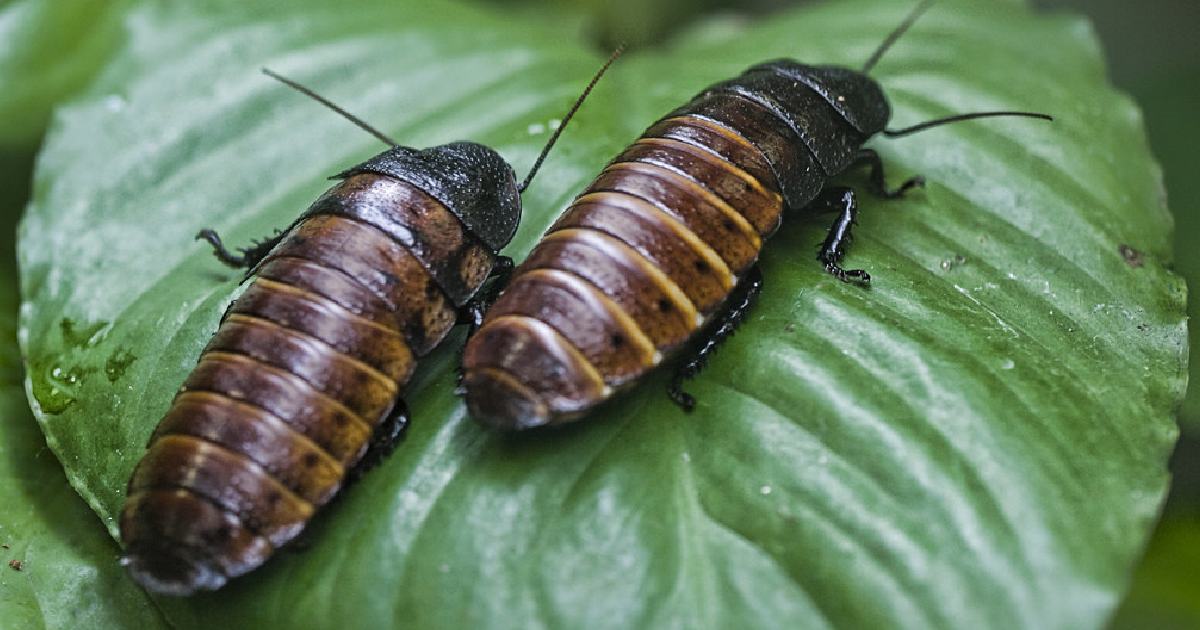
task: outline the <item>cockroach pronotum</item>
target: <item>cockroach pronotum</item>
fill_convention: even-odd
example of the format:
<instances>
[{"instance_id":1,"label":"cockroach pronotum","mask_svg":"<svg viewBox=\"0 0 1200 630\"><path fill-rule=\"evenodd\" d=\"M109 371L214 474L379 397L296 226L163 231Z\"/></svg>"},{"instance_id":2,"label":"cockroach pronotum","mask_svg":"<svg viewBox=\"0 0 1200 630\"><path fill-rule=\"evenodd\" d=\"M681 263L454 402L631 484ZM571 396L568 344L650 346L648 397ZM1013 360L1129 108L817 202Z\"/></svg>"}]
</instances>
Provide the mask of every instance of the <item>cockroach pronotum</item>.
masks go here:
<instances>
[{"instance_id":1,"label":"cockroach pronotum","mask_svg":"<svg viewBox=\"0 0 1200 630\"><path fill-rule=\"evenodd\" d=\"M286 231L233 255L213 230L199 232L223 263L248 270L246 291L228 308L218 329L156 429L130 481L120 521L125 563L137 581L153 592L176 595L214 589L262 564L275 550L297 537L314 513L338 492L348 475L356 476L392 450L407 424L407 410L400 396L419 358L439 344L459 320L478 324L486 280L500 281L511 268L511 261L498 253L515 234L521 211L520 197L567 124L620 50L594 76L545 146L525 180L518 186L512 167L494 150L476 143L458 142L422 150L403 146L302 85L264 69L266 73L327 106L391 146L386 151L334 177L337 181Z\"/></svg>"},{"instance_id":2,"label":"cockroach pronotum","mask_svg":"<svg viewBox=\"0 0 1200 630\"><path fill-rule=\"evenodd\" d=\"M778 227L785 209L838 212L816 258L828 272L845 282L870 283L866 270L841 268L858 210L852 189L826 186L829 179L855 166L870 166L869 190L890 199L924 182L916 176L892 191L886 188L880 155L861 146L876 133L895 138L947 123L991 116L1051 117L1027 112L981 112L941 118L900 130L885 130L891 111L882 89L867 73L931 3L920 3L874 52L860 71L834 66L812 66L785 59L755 65L737 77L708 87L684 106L668 113L611 162L555 223L516 272L464 349L461 389L473 418L503 429L522 429L573 420L670 356L690 346L670 384L671 399L690 412L696 401L681 388L684 380L695 375L718 344L733 332L761 290L762 278L756 264L763 243Z\"/></svg>"}]
</instances>

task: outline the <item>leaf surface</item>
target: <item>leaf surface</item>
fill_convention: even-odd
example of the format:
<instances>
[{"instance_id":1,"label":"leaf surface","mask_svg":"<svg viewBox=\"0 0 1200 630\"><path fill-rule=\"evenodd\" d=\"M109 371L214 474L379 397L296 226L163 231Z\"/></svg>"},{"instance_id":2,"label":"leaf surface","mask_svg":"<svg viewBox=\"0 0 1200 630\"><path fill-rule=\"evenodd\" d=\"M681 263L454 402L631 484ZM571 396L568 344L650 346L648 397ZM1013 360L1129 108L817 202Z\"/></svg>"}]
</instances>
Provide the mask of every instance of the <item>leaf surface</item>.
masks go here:
<instances>
[{"instance_id":1,"label":"leaf surface","mask_svg":"<svg viewBox=\"0 0 1200 630\"><path fill-rule=\"evenodd\" d=\"M168 626L149 598L129 580L117 562L119 546L96 521L93 513L68 483L62 466L51 452L27 404L17 340L18 289L13 237L18 210L28 192L25 182L32 167L33 154L4 155L0 172L0 381L0 627L26 630L129 627L151 630Z\"/></svg>"},{"instance_id":2,"label":"leaf surface","mask_svg":"<svg viewBox=\"0 0 1200 630\"><path fill-rule=\"evenodd\" d=\"M89 82L119 45L119 21L129 0L16 0L0 5L0 75L4 80L4 89L0 91L0 147L32 148L44 132L54 104L76 92Z\"/></svg>"},{"instance_id":3,"label":"leaf surface","mask_svg":"<svg viewBox=\"0 0 1200 630\"><path fill-rule=\"evenodd\" d=\"M999 120L956 125L895 141L875 140L893 181L921 172L930 186L898 202L861 198L862 217L848 264L869 269L877 282L867 291L829 279L812 258L830 217L790 216L764 254L765 293L752 317L691 386L700 407L687 416L666 400L660 373L574 427L512 436L495 435L470 422L452 393L457 334L423 363L407 396L415 422L402 448L314 522L305 551L282 553L266 567L219 593L164 604L176 625L427 627L728 627L732 626L1085 627L1101 625L1119 598L1166 489L1165 462L1177 432L1171 414L1184 393L1186 356L1183 282L1171 273L1170 219L1135 106L1107 85L1094 38L1083 20L1032 15L1018 3L939 3L874 70L890 96L896 127L959 111L1030 108L1055 114L1057 121ZM466 138L494 145L523 172L599 60L552 21L507 22L502 15L438 2L413 9L368 2L351 12L304 4L282 17L230 3L201 16L186 6L136 8L126 19L129 42L83 98L60 112L40 162L33 203L21 229L22 333L35 412L75 486L112 530L126 481L152 430L236 291L238 281L190 237L211 226L239 244L286 225L328 184L323 178L378 151L369 136L252 71L262 64L303 81L406 143L421 146ZM858 66L908 9L900 3L846 0L752 24L708 22L661 50L627 55L587 103L526 198L525 222L508 253L520 258L575 193L640 130L708 84L768 58ZM863 189L862 173L838 180Z\"/></svg>"}]
</instances>

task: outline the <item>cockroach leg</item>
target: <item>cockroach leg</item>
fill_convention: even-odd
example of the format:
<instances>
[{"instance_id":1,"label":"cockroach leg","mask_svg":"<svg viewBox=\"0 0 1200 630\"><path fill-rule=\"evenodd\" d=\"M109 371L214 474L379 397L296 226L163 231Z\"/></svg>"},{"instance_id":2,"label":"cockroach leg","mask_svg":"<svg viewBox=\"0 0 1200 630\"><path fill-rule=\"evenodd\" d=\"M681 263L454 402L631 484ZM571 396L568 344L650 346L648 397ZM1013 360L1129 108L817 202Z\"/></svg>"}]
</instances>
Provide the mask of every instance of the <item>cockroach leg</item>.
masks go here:
<instances>
[{"instance_id":1,"label":"cockroach leg","mask_svg":"<svg viewBox=\"0 0 1200 630\"><path fill-rule=\"evenodd\" d=\"M489 276L490 281L472 300L460 307L456 324L468 324L469 328L467 335L468 340L480 328L487 310L498 299L499 295L511 278L515 265L511 257L505 256L497 256ZM461 396L465 394L464 380L463 355L464 347L459 349L456 367L455 394Z\"/></svg>"},{"instance_id":2,"label":"cockroach leg","mask_svg":"<svg viewBox=\"0 0 1200 630\"><path fill-rule=\"evenodd\" d=\"M856 155L852 166L870 165L870 169L868 189L874 194L885 199L894 199L902 197L909 190L916 187L922 187L926 184L924 177L919 175L910 178L902 183L897 189L889 190L886 185L883 162L877 152L872 149L861 149Z\"/></svg>"},{"instance_id":3,"label":"cockroach leg","mask_svg":"<svg viewBox=\"0 0 1200 630\"><path fill-rule=\"evenodd\" d=\"M482 323L485 312L497 298L510 279L514 266L513 260L507 256L498 256L489 275L489 282L469 301L459 308L456 324L469 324L468 337L474 334Z\"/></svg>"},{"instance_id":4,"label":"cockroach leg","mask_svg":"<svg viewBox=\"0 0 1200 630\"><path fill-rule=\"evenodd\" d=\"M239 249L240 255L233 253L227 249L222 240L215 230L206 228L201 230L196 236L196 240L206 240L213 248L213 254L221 262L228 266L238 269L244 269L253 268L266 257L269 253L282 239L285 233L281 231L267 238L253 242L250 247Z\"/></svg>"},{"instance_id":5,"label":"cockroach leg","mask_svg":"<svg viewBox=\"0 0 1200 630\"><path fill-rule=\"evenodd\" d=\"M366 473L376 467L394 451L403 439L409 424L409 412L406 404L402 399L398 399L386 418L376 427L366 452L360 460L347 474L348 483L355 483Z\"/></svg>"},{"instance_id":6,"label":"cockroach leg","mask_svg":"<svg viewBox=\"0 0 1200 630\"><path fill-rule=\"evenodd\" d=\"M691 412L695 405L695 398L683 390L683 382L695 377L703 368L720 344L734 334L755 303L762 288L762 274L758 266L753 266L747 271L725 303L715 315L705 331L698 335L690 350L690 355L686 356L675 372L668 389L669 397L686 412Z\"/></svg>"},{"instance_id":7,"label":"cockroach leg","mask_svg":"<svg viewBox=\"0 0 1200 630\"><path fill-rule=\"evenodd\" d=\"M506 284L511 275L514 268L515 264L512 258L508 256L498 255L489 276L496 279L501 288Z\"/></svg>"},{"instance_id":8,"label":"cockroach leg","mask_svg":"<svg viewBox=\"0 0 1200 630\"><path fill-rule=\"evenodd\" d=\"M843 282L854 282L864 286L870 283L870 274L861 269L844 270L840 265L853 238L852 227L856 222L858 211L856 197L853 190L845 187L833 187L825 189L808 207L817 212L833 210L839 212L819 250L817 260L823 264L826 271Z\"/></svg>"}]
</instances>

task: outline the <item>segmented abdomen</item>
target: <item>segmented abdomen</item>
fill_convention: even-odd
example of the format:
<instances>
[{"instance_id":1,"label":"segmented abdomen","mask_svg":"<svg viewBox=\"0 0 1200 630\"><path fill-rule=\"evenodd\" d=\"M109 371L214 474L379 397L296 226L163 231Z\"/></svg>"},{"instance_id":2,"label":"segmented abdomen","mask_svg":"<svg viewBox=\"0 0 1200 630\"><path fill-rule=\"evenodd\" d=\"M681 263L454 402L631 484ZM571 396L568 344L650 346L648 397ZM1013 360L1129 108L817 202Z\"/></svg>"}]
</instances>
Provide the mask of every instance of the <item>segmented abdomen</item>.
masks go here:
<instances>
[{"instance_id":1,"label":"segmented abdomen","mask_svg":"<svg viewBox=\"0 0 1200 630\"><path fill-rule=\"evenodd\" d=\"M521 266L468 345L464 355L464 384L473 417L506 428L521 428L570 419L608 397L616 389L641 376L689 339L729 294L742 274L757 260L762 243L780 224L783 203L773 168L762 151L733 125L683 109L650 128L642 137L615 159L552 227ZM747 116L770 118L769 111L755 109Z\"/></svg>"},{"instance_id":2,"label":"segmented abdomen","mask_svg":"<svg viewBox=\"0 0 1200 630\"><path fill-rule=\"evenodd\" d=\"M372 433L393 407L419 358L440 342L456 321L456 308L481 285L494 263L490 253L466 234L458 220L445 207L407 183L375 174L354 175L325 193L257 268L245 292L234 302L150 440L149 449L131 479L121 523L127 558L139 579L156 590L179 593L214 587L261 564L274 550L296 536L316 510L338 491L348 470L362 457Z\"/></svg>"}]
</instances>

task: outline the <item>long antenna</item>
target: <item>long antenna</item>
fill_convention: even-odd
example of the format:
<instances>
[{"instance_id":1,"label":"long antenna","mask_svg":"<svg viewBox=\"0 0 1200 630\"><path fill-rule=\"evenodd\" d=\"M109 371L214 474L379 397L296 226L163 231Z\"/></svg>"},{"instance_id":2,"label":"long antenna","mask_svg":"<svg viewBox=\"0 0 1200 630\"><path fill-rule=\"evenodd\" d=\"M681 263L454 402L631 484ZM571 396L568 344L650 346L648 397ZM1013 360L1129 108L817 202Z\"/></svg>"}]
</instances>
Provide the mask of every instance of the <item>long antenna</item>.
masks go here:
<instances>
[{"instance_id":1,"label":"long antenna","mask_svg":"<svg viewBox=\"0 0 1200 630\"><path fill-rule=\"evenodd\" d=\"M928 121L915 125L897 130L883 130L883 135L890 137L899 137L908 135L946 124L957 122L982 118L1008 116L1034 118L1049 121L1054 121L1052 116L1045 114L1031 112L1011 111L994 111L990 112L979 112L955 115Z\"/></svg>"},{"instance_id":2,"label":"long antenna","mask_svg":"<svg viewBox=\"0 0 1200 630\"><path fill-rule=\"evenodd\" d=\"M862 68L861 72L865 74L869 72L882 56L915 22L932 4L934 0L923 0L914 8L900 25L892 31L876 50L872 54Z\"/></svg>"},{"instance_id":3,"label":"long antenna","mask_svg":"<svg viewBox=\"0 0 1200 630\"><path fill-rule=\"evenodd\" d=\"M594 76L590 82L567 113L542 150L528 174L518 188L518 192L523 193L527 188L542 165L548 154L559 138L569 122L579 109L606 71L621 55L625 49L625 43L617 47L604 64Z\"/></svg>"},{"instance_id":4,"label":"long antenna","mask_svg":"<svg viewBox=\"0 0 1200 630\"><path fill-rule=\"evenodd\" d=\"M400 145L394 140L334 103L301 84L274 72L267 68L262 68L263 73L306 95L339 114L360 128L392 147Z\"/></svg>"}]
</instances>

